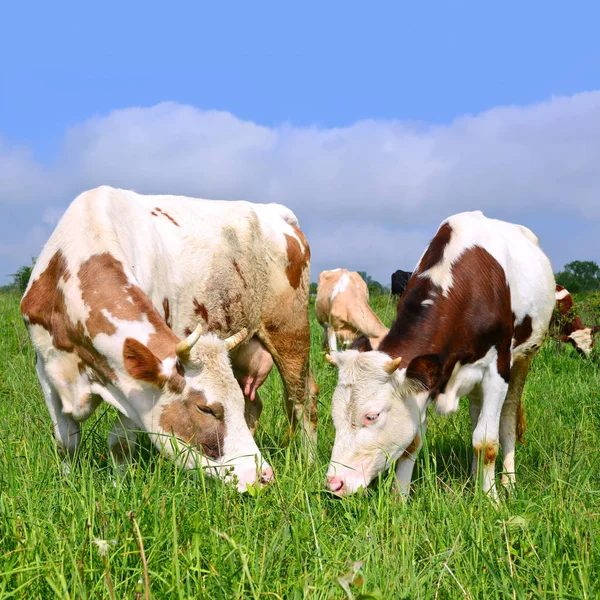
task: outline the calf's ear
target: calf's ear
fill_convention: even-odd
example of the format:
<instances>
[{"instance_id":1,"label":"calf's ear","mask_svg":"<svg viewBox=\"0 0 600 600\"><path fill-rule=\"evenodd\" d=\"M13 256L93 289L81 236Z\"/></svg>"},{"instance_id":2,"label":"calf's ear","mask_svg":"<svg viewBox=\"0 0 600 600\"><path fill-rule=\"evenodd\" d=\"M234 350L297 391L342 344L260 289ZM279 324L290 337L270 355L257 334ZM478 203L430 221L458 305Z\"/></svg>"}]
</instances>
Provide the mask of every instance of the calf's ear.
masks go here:
<instances>
[{"instance_id":1,"label":"calf's ear","mask_svg":"<svg viewBox=\"0 0 600 600\"><path fill-rule=\"evenodd\" d=\"M427 390L433 390L439 385L442 373L442 362L439 355L431 354L415 357L407 367L406 378L417 382Z\"/></svg>"},{"instance_id":2,"label":"calf's ear","mask_svg":"<svg viewBox=\"0 0 600 600\"><path fill-rule=\"evenodd\" d=\"M165 377L161 370L161 361L143 344L137 340L132 338L126 338L123 348L123 359L125 368L130 376L137 380L141 380L161 388L165 381Z\"/></svg>"}]
</instances>

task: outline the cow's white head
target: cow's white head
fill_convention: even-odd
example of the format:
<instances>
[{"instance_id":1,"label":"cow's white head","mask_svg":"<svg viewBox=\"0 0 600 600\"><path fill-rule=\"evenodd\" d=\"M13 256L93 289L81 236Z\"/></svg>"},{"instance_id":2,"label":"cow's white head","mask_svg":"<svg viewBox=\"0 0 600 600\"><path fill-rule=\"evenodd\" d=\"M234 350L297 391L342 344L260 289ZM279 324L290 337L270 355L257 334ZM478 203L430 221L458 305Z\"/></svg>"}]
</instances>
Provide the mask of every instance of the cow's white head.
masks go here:
<instances>
[{"instance_id":1,"label":"cow's white head","mask_svg":"<svg viewBox=\"0 0 600 600\"><path fill-rule=\"evenodd\" d=\"M421 412L425 399L440 378L440 362L438 357L429 355L413 359L407 368L401 368L402 358L392 359L385 353L376 351L362 352L351 350L330 355L327 359L339 369L339 380L331 402L336 435L328 472L328 486L335 494L344 495L355 493L360 487L366 488L378 474L388 468L412 443L420 430Z\"/></svg>"},{"instance_id":2,"label":"cow's white head","mask_svg":"<svg viewBox=\"0 0 600 600\"><path fill-rule=\"evenodd\" d=\"M244 396L233 374L228 353L247 337L246 329L223 341L213 334L202 334L199 327L176 347L176 357L159 360L146 346L131 338L126 339L123 352L124 364L129 376L159 390L158 401L145 419L147 428L163 452L173 455L172 435L186 443L177 450L185 450L178 458L187 467L195 467L201 464L210 467L207 472L212 475L218 475L228 480L236 478L239 491L246 491L246 484L266 483L273 478L272 468L264 461L247 425L244 414L245 404ZM202 452L202 461L196 452L185 452L186 446Z\"/></svg>"}]
</instances>

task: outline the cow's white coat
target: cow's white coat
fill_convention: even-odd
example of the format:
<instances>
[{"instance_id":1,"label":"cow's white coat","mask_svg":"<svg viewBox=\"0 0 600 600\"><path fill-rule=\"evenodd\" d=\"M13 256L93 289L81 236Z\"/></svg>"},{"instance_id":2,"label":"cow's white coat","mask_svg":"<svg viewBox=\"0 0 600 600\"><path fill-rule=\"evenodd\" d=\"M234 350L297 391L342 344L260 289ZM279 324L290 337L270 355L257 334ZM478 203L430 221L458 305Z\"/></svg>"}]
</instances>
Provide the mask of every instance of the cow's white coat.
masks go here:
<instances>
[{"instance_id":1,"label":"cow's white coat","mask_svg":"<svg viewBox=\"0 0 600 600\"><path fill-rule=\"evenodd\" d=\"M168 295L173 332L181 339L193 316L193 299L211 297L211 288L231 274L232 266L228 256L243 257L252 286L242 299L250 327L249 338L253 336L259 326L261 302L257 289L289 290L288 280L273 278L275 264L283 274L286 263L286 235L295 238L304 252L304 243L293 228L299 224L293 212L281 205L194 199L180 196L148 196L104 186L79 195L68 208L37 261L28 287L42 274L57 251L63 254L72 277L57 284L64 294L67 313L72 322L85 323L90 311L83 299L76 275L81 264L94 255L108 253L122 264L128 281L142 290L158 310ZM76 356L54 348L51 337L43 327L29 324L29 329L38 359L37 370L54 426L57 440L65 449L73 451L80 441L79 421L86 420L102 399L114 406L124 418L111 431L111 441L132 437L131 427L145 430L163 451L173 455L171 443L164 442L169 433L161 430L159 420L162 409L172 399L155 388L132 378L123 368L123 343L128 336L146 344L155 330L145 314L137 321L120 320L105 311L104 316L117 328L115 335L97 334L92 341L118 376L116 382L106 385L91 381L87 372L78 373ZM232 373L229 358L223 342L212 335L203 336L193 350L205 368L188 382L193 387L200 386L209 401L219 401L226 405L227 432L222 460L215 462L191 450L179 456L179 460L188 466L202 466L217 470L232 466L240 489L256 480L256 465L263 465L263 473L272 472L259 451L244 419L244 397ZM167 359L160 366L165 374L172 370L174 359ZM234 330L221 332L229 336ZM124 302L134 302L129 296Z\"/></svg>"},{"instance_id":2,"label":"cow's white coat","mask_svg":"<svg viewBox=\"0 0 600 600\"><path fill-rule=\"evenodd\" d=\"M391 357L379 351L364 352L347 351L333 354L332 359L339 369L338 382L332 401L332 411L336 434L328 475L330 488L340 494L348 494L368 485L377 475L398 459L396 473L400 492L407 493L414 462L425 430L426 409L432 400L428 391L406 377L408 364L388 375L384 367ZM501 265L510 288L511 302L517 325L528 315L532 321L532 333L526 341L511 350L511 386L514 372L524 381L531 356L543 342L554 306L555 287L552 269L547 258L538 246L536 236L525 227L487 218L480 211L452 216L446 221L452 228L451 241L445 248L442 261L418 276L427 278L440 287L444 295L452 294L452 268L466 249L479 246L488 251ZM497 351L493 346L484 357L472 364L456 365L444 392L435 399L436 411L446 414L456 411L460 397L466 395L470 397L473 423L473 446L481 451L486 445L497 447L500 439L504 449L505 481L514 481L514 452L515 432L502 429L501 416L517 410L517 402L497 368ZM494 462L482 465L484 490L495 493ZM460 331L448 329L448 335L460 335ZM367 415L378 415L374 421L367 420Z\"/></svg>"}]
</instances>

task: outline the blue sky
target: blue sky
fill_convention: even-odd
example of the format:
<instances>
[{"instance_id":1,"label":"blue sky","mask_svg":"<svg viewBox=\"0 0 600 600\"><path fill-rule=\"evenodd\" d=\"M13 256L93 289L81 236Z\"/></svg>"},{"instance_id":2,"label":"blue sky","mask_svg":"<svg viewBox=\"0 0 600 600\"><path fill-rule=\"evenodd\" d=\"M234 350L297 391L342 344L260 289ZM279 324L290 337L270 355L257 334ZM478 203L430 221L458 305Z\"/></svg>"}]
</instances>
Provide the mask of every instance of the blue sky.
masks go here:
<instances>
[{"instance_id":1,"label":"blue sky","mask_svg":"<svg viewBox=\"0 0 600 600\"><path fill-rule=\"evenodd\" d=\"M22 2L3 5L0 15L0 197L6 217L0 225L0 280L40 249L62 211L79 191L100 183L128 186L142 191L283 202L297 213L313 247L313 279L322 268L341 266L368 270L383 281L394 267L411 267L442 218L459 210L479 208L491 216L523 222L537 231L556 268L575 258L600 260L600 251L593 234L600 219L600 171L596 165L600 145L600 57L597 30L600 6L594 3L526 2L344 3L141 3Z\"/></svg>"}]
</instances>

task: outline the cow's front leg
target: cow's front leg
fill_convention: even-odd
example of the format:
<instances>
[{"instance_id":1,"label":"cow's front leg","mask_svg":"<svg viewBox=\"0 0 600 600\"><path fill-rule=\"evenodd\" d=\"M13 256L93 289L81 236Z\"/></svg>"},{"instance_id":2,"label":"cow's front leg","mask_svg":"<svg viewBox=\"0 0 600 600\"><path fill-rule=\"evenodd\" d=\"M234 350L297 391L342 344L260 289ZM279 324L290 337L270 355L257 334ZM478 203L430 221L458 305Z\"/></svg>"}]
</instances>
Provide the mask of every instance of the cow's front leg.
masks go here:
<instances>
[{"instance_id":1,"label":"cow's front leg","mask_svg":"<svg viewBox=\"0 0 600 600\"><path fill-rule=\"evenodd\" d=\"M472 431L474 434L478 421L482 403L482 391L480 385L476 385L468 394L469 404L469 409L472 427ZM474 452L471 467L471 473L474 480L477 478L478 458Z\"/></svg>"},{"instance_id":2,"label":"cow's front leg","mask_svg":"<svg viewBox=\"0 0 600 600\"><path fill-rule=\"evenodd\" d=\"M41 358L38 355L37 359L36 368L46 404L52 421L57 448L58 453L61 459L62 473L69 474L71 470L71 460L75 454L79 446L81 439L81 425L73 419L72 415L66 412L62 399L47 375Z\"/></svg>"},{"instance_id":3,"label":"cow's front leg","mask_svg":"<svg viewBox=\"0 0 600 600\"><path fill-rule=\"evenodd\" d=\"M495 484L495 463L498 451L499 439L499 427L502 408L508 389L508 382L499 374L494 360L484 375L481 386L482 390L482 404L477 423L473 432L473 448L478 461L477 472L482 472L484 492L489 493L497 501L497 492Z\"/></svg>"},{"instance_id":4,"label":"cow's front leg","mask_svg":"<svg viewBox=\"0 0 600 600\"><path fill-rule=\"evenodd\" d=\"M118 414L108 437L108 443L111 455L118 473L123 474L127 466L135 454L135 444L137 436L136 431L138 428L134 421L122 414Z\"/></svg>"},{"instance_id":5,"label":"cow's front leg","mask_svg":"<svg viewBox=\"0 0 600 600\"><path fill-rule=\"evenodd\" d=\"M401 457L397 460L395 472L396 478L394 487L394 491L398 493L403 499L407 500L410 492L410 487L414 468L420 449L421 449L426 430L426 420L424 419L421 425L421 431L416 434L412 442L403 453Z\"/></svg>"},{"instance_id":6,"label":"cow's front leg","mask_svg":"<svg viewBox=\"0 0 600 600\"><path fill-rule=\"evenodd\" d=\"M328 325L327 330L327 335L329 350L331 352L337 352L337 338L335 329L332 325Z\"/></svg>"}]
</instances>

